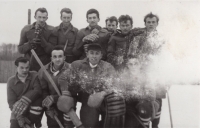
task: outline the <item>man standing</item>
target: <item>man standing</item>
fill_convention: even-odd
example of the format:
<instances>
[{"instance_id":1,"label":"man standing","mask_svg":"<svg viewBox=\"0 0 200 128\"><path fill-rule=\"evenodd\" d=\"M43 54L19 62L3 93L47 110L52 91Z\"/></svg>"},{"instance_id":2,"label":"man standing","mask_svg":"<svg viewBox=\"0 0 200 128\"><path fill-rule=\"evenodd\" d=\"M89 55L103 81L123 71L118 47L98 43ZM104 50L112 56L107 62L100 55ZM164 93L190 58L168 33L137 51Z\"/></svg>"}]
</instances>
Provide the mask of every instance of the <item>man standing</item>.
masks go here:
<instances>
[{"instance_id":1,"label":"man standing","mask_svg":"<svg viewBox=\"0 0 200 128\"><path fill-rule=\"evenodd\" d=\"M112 16L110 17L105 20L106 26L105 30L106 29L111 35L114 33L116 33L118 25L118 21L116 17L114 16Z\"/></svg>"},{"instance_id":2,"label":"man standing","mask_svg":"<svg viewBox=\"0 0 200 128\"><path fill-rule=\"evenodd\" d=\"M103 55L102 59L104 60L106 59L106 55L107 45L109 38L109 32L108 34L107 30L101 28L98 24L98 23L100 20L99 16L99 12L95 9L92 9L88 10L86 15L87 21L89 24L89 26L80 30L79 31L76 38L75 46L73 50L73 53L80 59L84 59L86 56L88 44L92 43L96 43L100 45L101 46L103 51Z\"/></svg>"},{"instance_id":3,"label":"man standing","mask_svg":"<svg viewBox=\"0 0 200 128\"><path fill-rule=\"evenodd\" d=\"M54 119L54 115L55 113L58 117L58 118L65 127L66 128L70 128L74 127L73 122L72 124L71 120L68 115L64 114L63 112L59 111L56 104L59 96L44 73L44 72L41 68L38 73L40 82L41 83L42 93L43 100L42 105L47 108L46 110L47 122L48 128L59 128L59 126L55 120ZM69 64L66 62L65 61L64 51L62 46L55 46L52 51L51 54L51 62L45 66L46 69L57 86L60 90L60 86L58 84L58 79L60 75L61 75L63 71L69 68Z\"/></svg>"},{"instance_id":4,"label":"man standing","mask_svg":"<svg viewBox=\"0 0 200 128\"><path fill-rule=\"evenodd\" d=\"M37 62L33 56L32 57L30 49L34 49L40 59L44 65L50 62L50 53L52 49L56 42L55 37L54 39L51 33L52 33L53 27L46 24L46 20L48 19L48 13L46 9L44 8L38 8L35 12L35 16L36 22L35 22L31 25L27 25L22 29L20 37L20 41L18 46L18 50L21 54L25 54L25 58L26 56L29 60L30 58L30 68L31 72L33 70L38 71L40 68L39 64Z\"/></svg>"},{"instance_id":5,"label":"man standing","mask_svg":"<svg viewBox=\"0 0 200 128\"><path fill-rule=\"evenodd\" d=\"M38 79L37 72L33 71L29 71L30 65L30 63L28 59L24 57L20 57L15 60L15 63L17 71L16 75L13 76L8 79L7 88L7 100L10 108L12 112L11 117L10 124L11 122L10 128L26 128L33 127L35 123L35 128L40 128L41 126L41 120L42 104L42 100L40 97L42 93L40 86L39 80Z\"/></svg>"},{"instance_id":6,"label":"man standing","mask_svg":"<svg viewBox=\"0 0 200 128\"><path fill-rule=\"evenodd\" d=\"M138 29L134 29L132 30L133 25L133 21L131 17L128 15L121 15L119 18L119 24L120 30L112 36L111 36L110 40L108 44L109 44L107 52L107 61L111 63L115 68L118 71L122 71L126 66L126 64L128 60L128 52L130 44L134 37L135 36L140 34L143 33L143 30Z\"/></svg>"},{"instance_id":7,"label":"man standing","mask_svg":"<svg viewBox=\"0 0 200 128\"><path fill-rule=\"evenodd\" d=\"M140 63L144 63L147 62L147 67L150 60L147 58L151 55L155 55L158 54L164 42L160 37L156 29L158 25L159 20L158 16L151 13L150 13L145 16L144 21L146 27L144 33L139 36L135 37L133 41L130 46L129 53L132 54L133 58L136 58ZM143 123L146 124L147 127L149 127L149 122L152 121L152 128L158 128L158 126L160 118L162 103L162 98L165 98L166 90L166 89L164 86L160 85L155 85L156 99L155 101L159 104L159 107L157 112L155 113L154 118L149 118L149 120L143 120Z\"/></svg>"},{"instance_id":8,"label":"man standing","mask_svg":"<svg viewBox=\"0 0 200 128\"><path fill-rule=\"evenodd\" d=\"M75 55L74 55L72 51L73 51L74 46L76 37L78 30L78 29L74 27L71 23L72 17L72 11L68 8L63 8L60 12L61 15L60 18L62 22L59 26L55 27L54 31L53 32L54 34L57 38L57 45L60 45L64 47L64 50L66 58L65 61L69 63L71 63L77 59Z\"/></svg>"}]
</instances>

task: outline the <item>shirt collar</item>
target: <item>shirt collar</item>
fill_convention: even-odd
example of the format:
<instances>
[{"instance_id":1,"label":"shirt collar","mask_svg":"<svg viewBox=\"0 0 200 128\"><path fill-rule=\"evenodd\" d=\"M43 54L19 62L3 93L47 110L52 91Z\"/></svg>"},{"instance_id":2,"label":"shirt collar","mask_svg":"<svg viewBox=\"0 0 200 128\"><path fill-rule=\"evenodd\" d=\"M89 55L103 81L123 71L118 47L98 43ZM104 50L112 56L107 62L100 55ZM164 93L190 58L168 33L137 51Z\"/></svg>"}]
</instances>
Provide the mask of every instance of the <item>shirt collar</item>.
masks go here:
<instances>
[{"instance_id":1,"label":"shirt collar","mask_svg":"<svg viewBox=\"0 0 200 128\"><path fill-rule=\"evenodd\" d=\"M91 65L90 64L89 59L86 57L87 58L83 59L83 63ZM99 60L101 61L97 64L96 68L100 68L101 70L100 65L102 65L102 60ZM91 66L90 65L90 67L91 67Z\"/></svg>"},{"instance_id":2,"label":"shirt collar","mask_svg":"<svg viewBox=\"0 0 200 128\"><path fill-rule=\"evenodd\" d=\"M36 22L35 22L31 25L31 29L35 29ZM46 30L47 28L47 24L45 23L44 29Z\"/></svg>"},{"instance_id":3,"label":"shirt collar","mask_svg":"<svg viewBox=\"0 0 200 128\"><path fill-rule=\"evenodd\" d=\"M69 27L71 31L75 32L76 31L73 25L70 23ZM59 29L61 30L63 27L62 28L63 24L61 23L58 28Z\"/></svg>"},{"instance_id":4,"label":"shirt collar","mask_svg":"<svg viewBox=\"0 0 200 128\"><path fill-rule=\"evenodd\" d=\"M20 79L18 77L18 73L15 74L15 78L14 85L16 85L19 81L20 83ZM30 72L29 72L27 77L25 81L27 80L31 80L31 76Z\"/></svg>"}]
</instances>

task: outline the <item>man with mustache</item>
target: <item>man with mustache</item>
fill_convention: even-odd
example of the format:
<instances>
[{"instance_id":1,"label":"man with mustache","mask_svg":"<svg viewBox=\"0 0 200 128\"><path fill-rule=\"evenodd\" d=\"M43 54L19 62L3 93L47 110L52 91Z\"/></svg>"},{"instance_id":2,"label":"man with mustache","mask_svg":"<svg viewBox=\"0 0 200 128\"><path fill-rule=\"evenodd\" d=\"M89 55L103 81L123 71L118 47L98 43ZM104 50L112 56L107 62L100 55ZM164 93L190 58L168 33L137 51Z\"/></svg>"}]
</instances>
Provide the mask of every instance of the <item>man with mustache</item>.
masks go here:
<instances>
[{"instance_id":1,"label":"man with mustache","mask_svg":"<svg viewBox=\"0 0 200 128\"><path fill-rule=\"evenodd\" d=\"M33 71L29 71L30 66L30 62L27 58L23 57L20 57L15 60L15 64L17 72L16 75L13 76L8 79L7 88L7 100L10 108L12 112L10 122L10 128L31 128L35 126L36 128L40 128L41 126L41 122L42 104L42 100L40 97L42 93L40 86L39 80L37 74L37 72Z\"/></svg>"},{"instance_id":2,"label":"man with mustache","mask_svg":"<svg viewBox=\"0 0 200 128\"><path fill-rule=\"evenodd\" d=\"M76 37L75 46L73 50L73 53L80 59L84 59L86 57L87 49L88 45L91 43L96 43L100 45L102 47L103 53L102 59L105 60L106 58L106 53L107 45L109 38L110 37L108 32L107 31L107 30L101 28L98 24L98 23L100 20L99 16L99 12L95 9L91 9L89 10L88 10L86 15L87 21L90 24L87 27L80 30L79 31Z\"/></svg>"},{"instance_id":3,"label":"man with mustache","mask_svg":"<svg viewBox=\"0 0 200 128\"><path fill-rule=\"evenodd\" d=\"M26 25L21 31L20 40L18 47L18 51L22 54L25 54L25 58L26 56L29 60L30 58L30 70L38 71L40 68L40 67L36 60L31 54L31 49L34 49L36 53L44 65L45 65L50 62L50 53L54 45L56 45L56 38L53 38L52 33L53 27L48 25L47 25L46 21L48 18L48 13L46 9L44 8L39 8L35 11L35 15L34 17L36 20L37 21L30 25Z\"/></svg>"},{"instance_id":4,"label":"man with mustache","mask_svg":"<svg viewBox=\"0 0 200 128\"><path fill-rule=\"evenodd\" d=\"M55 27L55 28L53 32L56 37L57 37L57 45L61 45L63 46L66 58L65 61L69 63L71 63L76 60L77 60L76 56L74 55L72 51L73 51L74 46L76 37L78 30L78 29L74 27L71 23L72 17L72 11L68 8L63 8L60 12L61 15L60 18L62 22L59 26Z\"/></svg>"},{"instance_id":5,"label":"man with mustache","mask_svg":"<svg viewBox=\"0 0 200 128\"><path fill-rule=\"evenodd\" d=\"M74 126L71 120L67 114L65 114L59 110L58 109L56 103L57 105L58 97L59 97L57 93L46 76L43 70L41 68L38 73L39 79L41 84L42 92L42 96L43 100L42 105L46 108L45 110L47 118L47 122L48 128L59 128L59 126L57 122L56 122L54 118L54 114L56 114L58 118L65 127L66 128L70 128L74 127ZM54 47L51 53L51 62L46 65L45 66L46 69L59 89L60 89L60 86L58 84L58 79L62 73L64 71L68 69L69 69L69 64L66 62L65 61L64 51L62 46L57 45L57 46Z\"/></svg>"}]
</instances>

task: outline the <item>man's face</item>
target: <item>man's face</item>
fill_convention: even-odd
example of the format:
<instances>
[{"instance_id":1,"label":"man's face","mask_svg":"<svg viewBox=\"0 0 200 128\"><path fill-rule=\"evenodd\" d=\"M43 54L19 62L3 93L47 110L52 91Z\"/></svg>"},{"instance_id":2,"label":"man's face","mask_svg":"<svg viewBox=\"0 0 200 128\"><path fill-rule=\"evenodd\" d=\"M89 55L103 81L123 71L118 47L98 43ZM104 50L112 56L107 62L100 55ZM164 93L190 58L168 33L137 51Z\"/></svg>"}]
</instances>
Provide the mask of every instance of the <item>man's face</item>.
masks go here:
<instances>
[{"instance_id":1,"label":"man's face","mask_svg":"<svg viewBox=\"0 0 200 128\"><path fill-rule=\"evenodd\" d=\"M57 67L61 66L64 62L65 58L64 54L62 50L54 50L52 51L52 55L51 59L55 67Z\"/></svg>"},{"instance_id":2,"label":"man's face","mask_svg":"<svg viewBox=\"0 0 200 128\"><path fill-rule=\"evenodd\" d=\"M156 17L150 18L148 17L146 20L145 25L147 29L147 31L151 31L155 30L158 25Z\"/></svg>"},{"instance_id":3,"label":"man's face","mask_svg":"<svg viewBox=\"0 0 200 128\"><path fill-rule=\"evenodd\" d=\"M45 24L45 23L48 18L48 14L45 12L43 13L39 11L38 10L35 16L35 17L37 24L41 25L41 26Z\"/></svg>"},{"instance_id":4,"label":"man's face","mask_svg":"<svg viewBox=\"0 0 200 128\"><path fill-rule=\"evenodd\" d=\"M120 22L120 27L119 25L121 32L122 30L122 34L128 34L129 32L132 28L131 21L129 20L125 21Z\"/></svg>"},{"instance_id":5,"label":"man's face","mask_svg":"<svg viewBox=\"0 0 200 128\"><path fill-rule=\"evenodd\" d=\"M61 21L62 19L63 24L68 23L70 23L72 19L72 14L70 13L62 12Z\"/></svg>"},{"instance_id":6,"label":"man's face","mask_svg":"<svg viewBox=\"0 0 200 128\"><path fill-rule=\"evenodd\" d=\"M19 62L17 67L17 71L18 75L22 77L26 77L28 75L29 69L30 68L29 61L25 63L23 62Z\"/></svg>"},{"instance_id":7,"label":"man's face","mask_svg":"<svg viewBox=\"0 0 200 128\"><path fill-rule=\"evenodd\" d=\"M94 26L98 25L99 19L100 18L98 18L96 13L91 13L93 14L88 14L87 19L88 24L89 22L89 26L93 27Z\"/></svg>"},{"instance_id":8,"label":"man's face","mask_svg":"<svg viewBox=\"0 0 200 128\"><path fill-rule=\"evenodd\" d=\"M110 32L116 31L117 27L117 22L115 21L111 22L108 20L106 24L106 29L107 27L108 31L112 31Z\"/></svg>"},{"instance_id":9,"label":"man's face","mask_svg":"<svg viewBox=\"0 0 200 128\"><path fill-rule=\"evenodd\" d=\"M102 52L101 51L93 50L89 50L87 53L87 57L89 60L89 62L93 65L94 65L98 64L102 57Z\"/></svg>"}]
</instances>

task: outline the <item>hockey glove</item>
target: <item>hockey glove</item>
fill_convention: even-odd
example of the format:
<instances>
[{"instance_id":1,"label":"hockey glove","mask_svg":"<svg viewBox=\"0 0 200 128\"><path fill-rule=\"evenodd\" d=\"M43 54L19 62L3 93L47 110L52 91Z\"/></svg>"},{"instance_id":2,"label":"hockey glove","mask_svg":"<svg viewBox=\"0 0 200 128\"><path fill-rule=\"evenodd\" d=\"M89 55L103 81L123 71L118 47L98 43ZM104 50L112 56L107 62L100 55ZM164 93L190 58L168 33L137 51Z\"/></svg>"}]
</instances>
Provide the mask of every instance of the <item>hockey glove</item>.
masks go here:
<instances>
[{"instance_id":1,"label":"hockey glove","mask_svg":"<svg viewBox=\"0 0 200 128\"><path fill-rule=\"evenodd\" d=\"M28 98L24 96L22 96L22 98L14 104L12 112L17 116L19 116L23 114L24 112L24 110L25 112L31 102L32 101Z\"/></svg>"},{"instance_id":2,"label":"hockey glove","mask_svg":"<svg viewBox=\"0 0 200 128\"><path fill-rule=\"evenodd\" d=\"M34 127L33 123L32 125L29 119L21 115L22 116L18 116L17 119L19 126L23 128L34 128Z\"/></svg>"},{"instance_id":3,"label":"hockey glove","mask_svg":"<svg viewBox=\"0 0 200 128\"><path fill-rule=\"evenodd\" d=\"M49 95L51 96L48 96L43 100L42 105L43 107L50 108L50 106L54 103L54 99L53 96Z\"/></svg>"},{"instance_id":4,"label":"hockey glove","mask_svg":"<svg viewBox=\"0 0 200 128\"><path fill-rule=\"evenodd\" d=\"M95 108L101 107L99 106L102 104L102 100L103 101L106 94L106 92L104 91L100 91L102 92L98 92L90 95L87 103L88 105L89 106Z\"/></svg>"}]
</instances>

